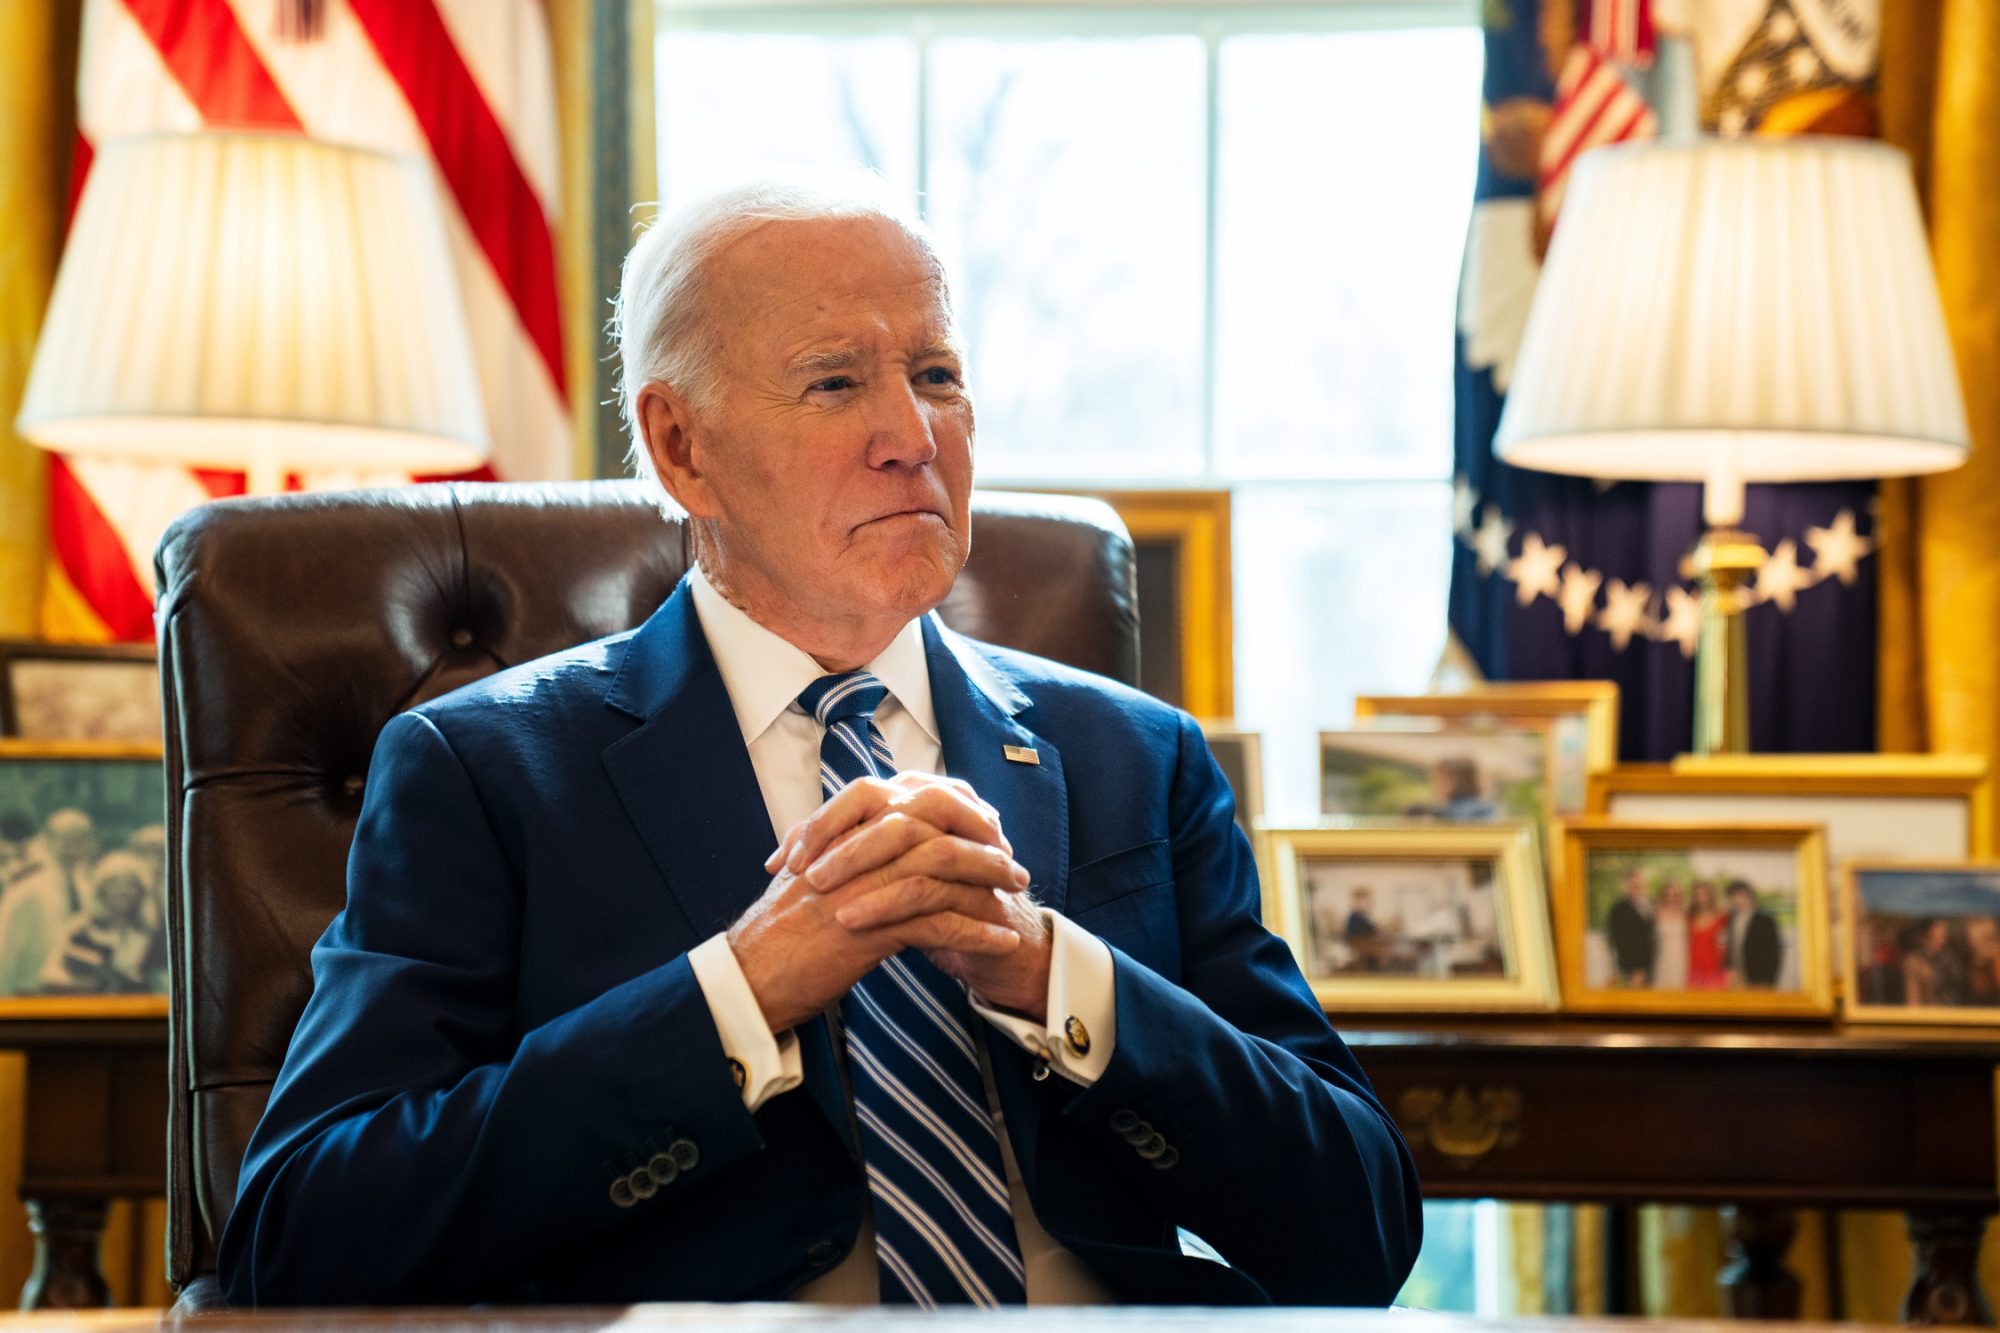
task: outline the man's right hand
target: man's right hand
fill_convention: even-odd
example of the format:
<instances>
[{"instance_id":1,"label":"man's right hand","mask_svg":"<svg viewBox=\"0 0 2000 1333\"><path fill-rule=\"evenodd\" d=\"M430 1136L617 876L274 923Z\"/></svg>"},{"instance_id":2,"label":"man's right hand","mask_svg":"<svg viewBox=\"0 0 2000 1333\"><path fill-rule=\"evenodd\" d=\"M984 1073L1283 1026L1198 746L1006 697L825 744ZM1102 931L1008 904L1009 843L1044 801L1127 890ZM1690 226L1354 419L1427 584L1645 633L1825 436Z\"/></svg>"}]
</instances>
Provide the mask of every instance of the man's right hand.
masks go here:
<instances>
[{"instance_id":1,"label":"man's right hand","mask_svg":"<svg viewBox=\"0 0 2000 1333\"><path fill-rule=\"evenodd\" d=\"M809 817L815 847L843 837L825 857L797 867L778 861L802 842L794 829L766 865L777 873L762 896L728 929L728 942L773 1034L807 1022L838 1001L880 961L910 947L975 955L1003 955L1020 947L1022 937L1007 924L1006 906L995 893L1024 890L1028 874L1012 859L995 813L962 784L930 774L906 773L891 779L859 779ZM839 918L863 894L893 898L898 907L891 920L852 928Z\"/></svg>"}]
</instances>

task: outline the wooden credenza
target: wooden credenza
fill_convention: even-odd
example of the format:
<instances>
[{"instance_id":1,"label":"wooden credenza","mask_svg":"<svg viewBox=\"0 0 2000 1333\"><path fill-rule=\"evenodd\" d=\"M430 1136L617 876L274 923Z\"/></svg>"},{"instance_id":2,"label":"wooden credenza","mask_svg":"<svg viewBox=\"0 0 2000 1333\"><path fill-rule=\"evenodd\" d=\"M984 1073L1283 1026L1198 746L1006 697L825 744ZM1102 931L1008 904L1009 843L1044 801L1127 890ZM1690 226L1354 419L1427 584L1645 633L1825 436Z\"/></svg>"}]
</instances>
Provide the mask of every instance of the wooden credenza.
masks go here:
<instances>
[{"instance_id":1,"label":"wooden credenza","mask_svg":"<svg viewBox=\"0 0 2000 1333\"><path fill-rule=\"evenodd\" d=\"M1804 1027L1455 1017L1338 1020L1415 1150L1428 1197L1623 1203L1678 1202L1737 1205L1746 1210L1745 1247L1774 1266L1788 1237L1769 1220L1800 1206L1892 1208L1908 1214L1918 1262L1909 1315L1928 1322L1993 1322L1973 1269L1979 1237L2000 1203L2000 1134L1996 1128L1996 1071L2000 1071L2000 1038L1932 1029L1849 1031ZM164 1193L167 1063L164 1019L0 1022L0 1046L27 1054L27 1124L21 1192L37 1235L37 1269L22 1299L28 1308L99 1306L106 1297L96 1249L109 1201ZM1751 1284L1738 1294L1743 1313L1783 1314L1782 1299Z\"/></svg>"},{"instance_id":2,"label":"wooden credenza","mask_svg":"<svg viewBox=\"0 0 2000 1333\"><path fill-rule=\"evenodd\" d=\"M1976 1251L1988 1219L2000 1206L1996 1094L2000 1038L1946 1029L1850 1030L1804 1027L1454 1017L1435 1021L1342 1019L1339 1023L1415 1150L1427 1197L1639 1204L1675 1202L1734 1205L1751 1278L1732 1294L1741 1313L1786 1316L1781 1257L1791 1239L1788 1211L1804 1207L1896 1209L1908 1215L1917 1271L1904 1313L1915 1322L1993 1323L1993 1315L1976 1281Z\"/></svg>"}]
</instances>

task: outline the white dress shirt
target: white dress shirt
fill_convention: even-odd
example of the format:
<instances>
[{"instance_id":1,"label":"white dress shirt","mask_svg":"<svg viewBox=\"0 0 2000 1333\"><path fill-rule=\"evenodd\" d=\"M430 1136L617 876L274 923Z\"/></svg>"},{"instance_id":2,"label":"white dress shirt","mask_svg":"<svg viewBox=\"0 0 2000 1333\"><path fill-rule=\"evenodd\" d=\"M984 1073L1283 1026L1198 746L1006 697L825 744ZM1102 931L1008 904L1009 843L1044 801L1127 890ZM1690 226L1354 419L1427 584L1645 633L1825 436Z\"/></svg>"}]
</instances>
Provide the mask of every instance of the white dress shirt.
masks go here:
<instances>
[{"instance_id":1,"label":"white dress shirt","mask_svg":"<svg viewBox=\"0 0 2000 1333\"><path fill-rule=\"evenodd\" d=\"M697 568L689 576L695 610L734 709L777 841L822 803L819 767L821 728L796 702L798 694L825 672L813 658L729 603ZM1059 914L1043 908L1053 939L1046 1022L1041 1023L988 1006L974 991L969 998L974 1012L1066 1079L1086 1087L1102 1075L1116 1046L1113 960L1106 944ZM723 1050L744 1069L743 1100L750 1111L802 1085L802 1068L795 1035L771 1033L724 933L691 950L689 961L714 1017ZM943 772L921 624L912 620L867 667L889 690L873 717L901 771ZM1083 1263L1048 1236L1035 1219L1005 1131L982 1052L982 1066L1004 1160L1031 1304L1079 1304L1109 1299ZM800 1290L803 1299L871 1303L878 1297L872 1227L865 1224L853 1250L837 1269ZM1063 1039L1064 1023L1079 1020L1090 1035L1087 1052L1079 1053Z\"/></svg>"}]
</instances>

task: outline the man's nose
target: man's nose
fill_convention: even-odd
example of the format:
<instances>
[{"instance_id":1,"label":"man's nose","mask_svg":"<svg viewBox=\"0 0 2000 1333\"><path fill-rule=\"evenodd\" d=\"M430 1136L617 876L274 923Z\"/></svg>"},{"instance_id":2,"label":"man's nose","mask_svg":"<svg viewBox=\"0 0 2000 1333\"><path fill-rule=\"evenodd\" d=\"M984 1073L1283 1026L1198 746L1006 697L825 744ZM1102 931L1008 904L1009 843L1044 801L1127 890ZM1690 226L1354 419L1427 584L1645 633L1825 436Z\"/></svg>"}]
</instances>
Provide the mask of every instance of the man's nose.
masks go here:
<instances>
[{"instance_id":1,"label":"man's nose","mask_svg":"<svg viewBox=\"0 0 2000 1333\"><path fill-rule=\"evenodd\" d=\"M870 466L880 468L894 465L919 466L932 460L938 454L929 406L907 382L895 381L885 385L872 406L867 460Z\"/></svg>"}]
</instances>

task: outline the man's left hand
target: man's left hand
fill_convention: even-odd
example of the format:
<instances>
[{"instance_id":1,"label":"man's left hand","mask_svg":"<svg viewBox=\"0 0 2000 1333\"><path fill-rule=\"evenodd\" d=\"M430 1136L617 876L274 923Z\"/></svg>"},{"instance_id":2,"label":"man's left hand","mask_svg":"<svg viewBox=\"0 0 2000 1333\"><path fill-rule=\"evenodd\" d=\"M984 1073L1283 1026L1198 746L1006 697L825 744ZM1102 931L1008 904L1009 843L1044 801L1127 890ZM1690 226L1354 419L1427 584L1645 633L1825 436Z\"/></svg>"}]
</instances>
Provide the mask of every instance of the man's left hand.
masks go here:
<instances>
[{"instance_id":1,"label":"man's left hand","mask_svg":"<svg viewBox=\"0 0 2000 1333\"><path fill-rule=\"evenodd\" d=\"M789 831L767 863L767 870L781 864L795 868L822 893L846 899L836 916L852 930L874 929L947 904L929 901L949 885L900 879L893 865L911 856L913 839L947 836L907 813L913 805L944 799L973 808L990 831L990 845L1011 849L999 827L997 811L961 780L907 771L881 784L866 784L868 790L848 789ZM1054 940L1051 931L1028 892L989 889L990 881L972 887L1000 899L1006 924L1020 934L1022 946L1001 956L982 956L948 950L925 950L926 957L946 973L970 986L984 1002L1044 1023Z\"/></svg>"}]
</instances>

